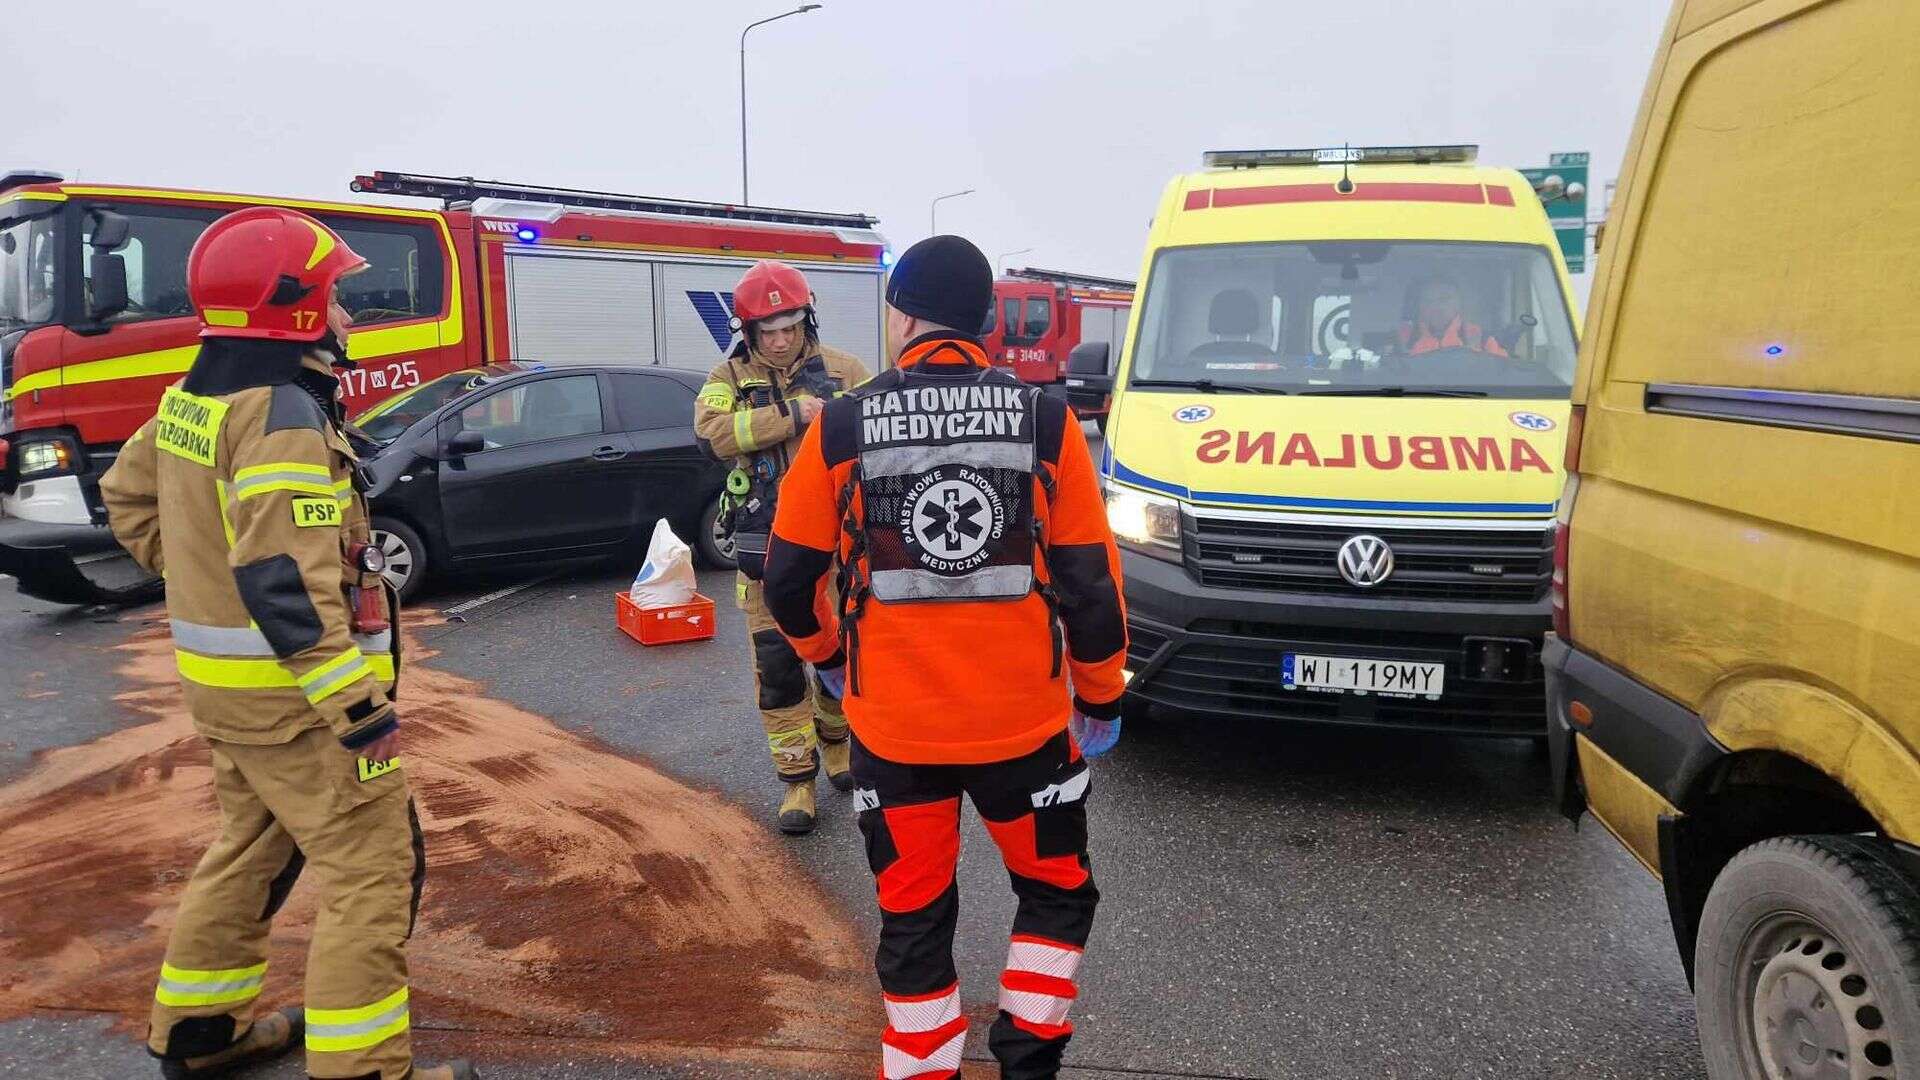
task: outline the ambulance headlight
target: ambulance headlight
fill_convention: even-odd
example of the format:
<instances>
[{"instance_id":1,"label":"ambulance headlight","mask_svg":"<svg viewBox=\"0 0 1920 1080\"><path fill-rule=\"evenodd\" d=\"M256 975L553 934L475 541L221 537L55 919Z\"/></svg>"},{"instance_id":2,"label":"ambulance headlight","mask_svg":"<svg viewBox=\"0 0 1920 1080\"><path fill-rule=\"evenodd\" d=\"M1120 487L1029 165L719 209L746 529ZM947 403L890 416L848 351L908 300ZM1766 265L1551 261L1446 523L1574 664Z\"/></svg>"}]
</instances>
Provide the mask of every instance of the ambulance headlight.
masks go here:
<instances>
[{"instance_id":1,"label":"ambulance headlight","mask_svg":"<svg viewBox=\"0 0 1920 1080\"><path fill-rule=\"evenodd\" d=\"M1173 499L1123 487L1110 486L1105 495L1109 524L1117 539L1125 543L1179 550L1181 540L1179 504Z\"/></svg>"}]
</instances>

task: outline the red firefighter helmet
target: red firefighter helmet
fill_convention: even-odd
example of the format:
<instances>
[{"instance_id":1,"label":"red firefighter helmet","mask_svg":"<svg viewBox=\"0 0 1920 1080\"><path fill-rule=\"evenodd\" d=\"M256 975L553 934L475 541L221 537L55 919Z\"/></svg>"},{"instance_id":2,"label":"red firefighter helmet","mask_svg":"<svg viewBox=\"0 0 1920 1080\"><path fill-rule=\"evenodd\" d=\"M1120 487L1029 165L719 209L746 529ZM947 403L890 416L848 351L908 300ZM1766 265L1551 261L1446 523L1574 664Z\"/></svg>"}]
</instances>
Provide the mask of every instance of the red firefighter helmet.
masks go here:
<instances>
[{"instance_id":1,"label":"red firefighter helmet","mask_svg":"<svg viewBox=\"0 0 1920 1080\"><path fill-rule=\"evenodd\" d=\"M313 342L327 333L327 311L334 283L368 264L332 230L308 215L278 207L252 207L224 216L204 231L189 254L187 273L188 292L202 322L201 336Z\"/></svg>"},{"instance_id":2,"label":"red firefighter helmet","mask_svg":"<svg viewBox=\"0 0 1920 1080\"><path fill-rule=\"evenodd\" d=\"M777 329L792 325L808 318L812 309L812 292L803 274L792 266L776 261L762 260L750 267L735 287L733 303L733 328L740 331L753 324L762 324L765 329Z\"/></svg>"}]
</instances>

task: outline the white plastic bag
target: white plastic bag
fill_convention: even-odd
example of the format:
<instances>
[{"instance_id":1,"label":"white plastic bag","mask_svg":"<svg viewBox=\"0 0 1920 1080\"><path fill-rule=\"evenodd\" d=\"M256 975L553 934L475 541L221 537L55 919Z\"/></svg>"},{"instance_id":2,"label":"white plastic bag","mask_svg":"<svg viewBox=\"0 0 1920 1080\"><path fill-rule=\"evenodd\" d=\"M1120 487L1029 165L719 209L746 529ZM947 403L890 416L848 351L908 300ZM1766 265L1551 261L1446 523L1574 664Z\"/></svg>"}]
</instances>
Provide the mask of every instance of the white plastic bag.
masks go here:
<instances>
[{"instance_id":1,"label":"white plastic bag","mask_svg":"<svg viewBox=\"0 0 1920 1080\"><path fill-rule=\"evenodd\" d=\"M636 607L643 609L683 604L692 601L696 593L696 581L690 548L673 531L665 519L657 523L649 545L646 561L633 582L629 595Z\"/></svg>"}]
</instances>

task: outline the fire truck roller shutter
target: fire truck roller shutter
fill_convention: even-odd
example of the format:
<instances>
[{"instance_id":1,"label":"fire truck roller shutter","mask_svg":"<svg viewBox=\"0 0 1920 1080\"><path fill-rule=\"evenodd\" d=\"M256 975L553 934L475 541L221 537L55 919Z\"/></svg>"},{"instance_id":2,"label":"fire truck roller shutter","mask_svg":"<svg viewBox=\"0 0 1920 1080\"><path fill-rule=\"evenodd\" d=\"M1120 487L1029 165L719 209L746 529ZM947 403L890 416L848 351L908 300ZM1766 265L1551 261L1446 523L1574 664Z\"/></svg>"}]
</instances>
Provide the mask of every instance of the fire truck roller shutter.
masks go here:
<instances>
[{"instance_id":1,"label":"fire truck roller shutter","mask_svg":"<svg viewBox=\"0 0 1920 1080\"><path fill-rule=\"evenodd\" d=\"M659 264L663 299L662 332L663 364L706 372L729 352L738 338L725 323L731 312L731 292L749 263L664 263ZM855 355L872 371L880 369L880 274L848 270L807 262L795 262L813 289L824 343Z\"/></svg>"},{"instance_id":2,"label":"fire truck roller shutter","mask_svg":"<svg viewBox=\"0 0 1920 1080\"><path fill-rule=\"evenodd\" d=\"M604 254L574 255L508 249L506 263L507 284L510 300L511 358L555 365L651 365L656 363L653 265L649 261Z\"/></svg>"}]
</instances>

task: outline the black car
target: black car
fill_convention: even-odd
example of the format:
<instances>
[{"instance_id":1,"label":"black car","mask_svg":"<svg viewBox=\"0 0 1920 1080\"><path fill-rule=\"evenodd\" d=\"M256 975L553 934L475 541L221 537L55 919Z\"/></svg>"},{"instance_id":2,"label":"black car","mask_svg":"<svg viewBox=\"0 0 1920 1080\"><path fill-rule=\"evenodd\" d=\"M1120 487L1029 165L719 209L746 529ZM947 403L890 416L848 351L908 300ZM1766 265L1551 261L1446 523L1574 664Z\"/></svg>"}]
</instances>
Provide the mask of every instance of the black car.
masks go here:
<instances>
[{"instance_id":1,"label":"black car","mask_svg":"<svg viewBox=\"0 0 1920 1080\"><path fill-rule=\"evenodd\" d=\"M560 367L514 362L456 371L402 393L355 418L369 472L373 540L386 556L388 578L405 599L417 591L430 573L487 568L511 563L630 555L638 566L656 522L664 517L708 565L732 567L732 542L715 527L727 469L701 450L691 429L694 401L703 373L664 368Z\"/></svg>"}]
</instances>

